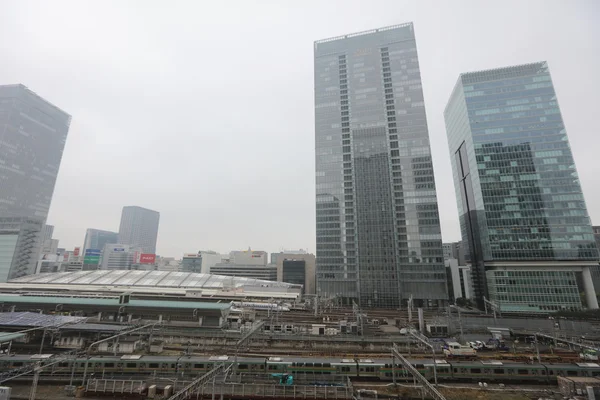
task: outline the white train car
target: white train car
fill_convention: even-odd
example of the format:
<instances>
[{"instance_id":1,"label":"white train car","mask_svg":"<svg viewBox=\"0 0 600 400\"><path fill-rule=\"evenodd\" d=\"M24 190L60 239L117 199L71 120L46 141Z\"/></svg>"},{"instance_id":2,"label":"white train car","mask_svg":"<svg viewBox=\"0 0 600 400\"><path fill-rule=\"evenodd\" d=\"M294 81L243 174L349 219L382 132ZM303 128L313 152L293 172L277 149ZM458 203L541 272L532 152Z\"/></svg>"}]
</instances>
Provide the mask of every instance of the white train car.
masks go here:
<instances>
[{"instance_id":1,"label":"white train car","mask_svg":"<svg viewBox=\"0 0 600 400\"><path fill-rule=\"evenodd\" d=\"M262 310L283 311L290 311L289 304L284 304L280 305L276 303L249 302L243 301L234 301L231 303L233 307L232 310L247 308L257 310Z\"/></svg>"}]
</instances>

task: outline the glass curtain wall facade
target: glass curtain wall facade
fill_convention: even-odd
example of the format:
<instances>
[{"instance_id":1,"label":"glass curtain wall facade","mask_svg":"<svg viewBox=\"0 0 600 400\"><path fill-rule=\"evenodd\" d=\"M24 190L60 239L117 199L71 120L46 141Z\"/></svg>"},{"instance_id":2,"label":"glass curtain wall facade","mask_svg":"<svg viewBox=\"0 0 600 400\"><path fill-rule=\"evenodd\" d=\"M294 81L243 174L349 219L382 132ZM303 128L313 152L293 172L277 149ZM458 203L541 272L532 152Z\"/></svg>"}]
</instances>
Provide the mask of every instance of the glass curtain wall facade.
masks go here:
<instances>
[{"instance_id":1,"label":"glass curtain wall facade","mask_svg":"<svg viewBox=\"0 0 600 400\"><path fill-rule=\"evenodd\" d=\"M413 24L409 23L315 42L316 217L317 255L317 295L334 296L347 303L354 301L365 307L400 307L412 296L415 305L427 307L446 304L447 296L438 209L421 80Z\"/></svg>"},{"instance_id":2,"label":"glass curtain wall facade","mask_svg":"<svg viewBox=\"0 0 600 400\"><path fill-rule=\"evenodd\" d=\"M0 217L38 217L45 220L47 217L70 124L71 116L45 100L21 84L0 86Z\"/></svg>"},{"instance_id":3,"label":"glass curtain wall facade","mask_svg":"<svg viewBox=\"0 0 600 400\"><path fill-rule=\"evenodd\" d=\"M118 244L118 233L114 232L96 229L87 229L85 239L84 238L83 255L87 249L94 249L103 250L106 244Z\"/></svg>"},{"instance_id":4,"label":"glass curtain wall facade","mask_svg":"<svg viewBox=\"0 0 600 400\"><path fill-rule=\"evenodd\" d=\"M155 254L158 233L160 214L159 212L136 206L127 206L123 207L118 236L119 243L128 245L132 247L139 248L145 253Z\"/></svg>"},{"instance_id":5,"label":"glass curtain wall facade","mask_svg":"<svg viewBox=\"0 0 600 400\"><path fill-rule=\"evenodd\" d=\"M445 110L445 118L465 252L471 264L475 296L481 302L484 296L493 296L496 301L514 309L538 310L545 301L534 281L513 279L519 288L514 294L496 279L497 273L486 273L486 270L519 262L521 267L527 267L526 262L536 262L538 266L569 267L571 272L587 268L598 256L590 222L564 124L546 61L478 72L461 74ZM543 295L562 295L562 291L558 289ZM575 300L570 299L568 308L578 308ZM569 273L565 273L565 281L574 282ZM572 286L567 285L566 292L571 293Z\"/></svg>"}]
</instances>

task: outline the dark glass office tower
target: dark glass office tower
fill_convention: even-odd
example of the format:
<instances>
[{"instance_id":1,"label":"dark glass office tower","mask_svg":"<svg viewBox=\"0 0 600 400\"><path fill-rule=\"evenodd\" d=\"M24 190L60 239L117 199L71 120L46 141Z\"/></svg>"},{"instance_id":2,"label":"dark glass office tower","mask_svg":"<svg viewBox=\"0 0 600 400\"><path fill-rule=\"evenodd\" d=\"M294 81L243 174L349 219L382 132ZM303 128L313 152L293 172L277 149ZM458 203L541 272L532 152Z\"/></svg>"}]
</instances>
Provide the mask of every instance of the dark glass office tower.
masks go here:
<instances>
[{"instance_id":1,"label":"dark glass office tower","mask_svg":"<svg viewBox=\"0 0 600 400\"><path fill-rule=\"evenodd\" d=\"M598 308L590 270L597 267L598 255L586 206L550 74L546 62L461 74L445 110L445 117L463 239L471 266L475 296L482 307L485 296L505 310L531 312L583 308L580 292L585 292L586 307Z\"/></svg>"},{"instance_id":2,"label":"dark glass office tower","mask_svg":"<svg viewBox=\"0 0 600 400\"><path fill-rule=\"evenodd\" d=\"M356 301L363 307L399 307L412 297L415 305L429 307L444 305L447 299L441 237L434 178L417 51L412 23L315 41L316 218L317 230L317 293L322 296L336 296L347 304Z\"/></svg>"}]
</instances>

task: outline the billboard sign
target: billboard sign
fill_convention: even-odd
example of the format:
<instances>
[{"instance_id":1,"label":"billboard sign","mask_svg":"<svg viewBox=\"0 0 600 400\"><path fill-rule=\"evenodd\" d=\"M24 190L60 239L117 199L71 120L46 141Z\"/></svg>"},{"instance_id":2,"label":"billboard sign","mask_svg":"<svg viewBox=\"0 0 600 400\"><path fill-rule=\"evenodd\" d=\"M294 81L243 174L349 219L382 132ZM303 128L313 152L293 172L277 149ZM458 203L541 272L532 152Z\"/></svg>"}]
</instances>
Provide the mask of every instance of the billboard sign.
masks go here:
<instances>
[{"instance_id":1,"label":"billboard sign","mask_svg":"<svg viewBox=\"0 0 600 400\"><path fill-rule=\"evenodd\" d=\"M112 249L114 253L115 252L124 252L125 250L126 249L121 247L119 248L116 247Z\"/></svg>"},{"instance_id":2,"label":"billboard sign","mask_svg":"<svg viewBox=\"0 0 600 400\"><path fill-rule=\"evenodd\" d=\"M87 249L85 250L84 259L84 264L87 264L98 265L100 262L101 249Z\"/></svg>"},{"instance_id":3,"label":"billboard sign","mask_svg":"<svg viewBox=\"0 0 600 400\"><path fill-rule=\"evenodd\" d=\"M73 256L76 257L80 255L80 249L81 251L80 247L75 247L74 249Z\"/></svg>"},{"instance_id":4,"label":"billboard sign","mask_svg":"<svg viewBox=\"0 0 600 400\"><path fill-rule=\"evenodd\" d=\"M143 253L141 255L140 253L140 258L139 263L142 264L154 264L156 260L156 256L155 254Z\"/></svg>"}]
</instances>

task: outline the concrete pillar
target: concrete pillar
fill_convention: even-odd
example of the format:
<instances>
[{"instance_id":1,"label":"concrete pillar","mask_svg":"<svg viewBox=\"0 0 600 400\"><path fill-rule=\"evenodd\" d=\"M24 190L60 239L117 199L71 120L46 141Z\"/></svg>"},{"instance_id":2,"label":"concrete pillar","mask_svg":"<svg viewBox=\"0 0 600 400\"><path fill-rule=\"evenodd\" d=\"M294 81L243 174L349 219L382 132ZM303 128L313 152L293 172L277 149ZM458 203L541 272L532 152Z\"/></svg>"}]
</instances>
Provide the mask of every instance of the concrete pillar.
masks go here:
<instances>
[{"instance_id":1,"label":"concrete pillar","mask_svg":"<svg viewBox=\"0 0 600 400\"><path fill-rule=\"evenodd\" d=\"M598 309L599 307L595 291L591 274L589 267L583 267L582 272L584 290L586 298L587 306L590 309Z\"/></svg>"}]
</instances>

